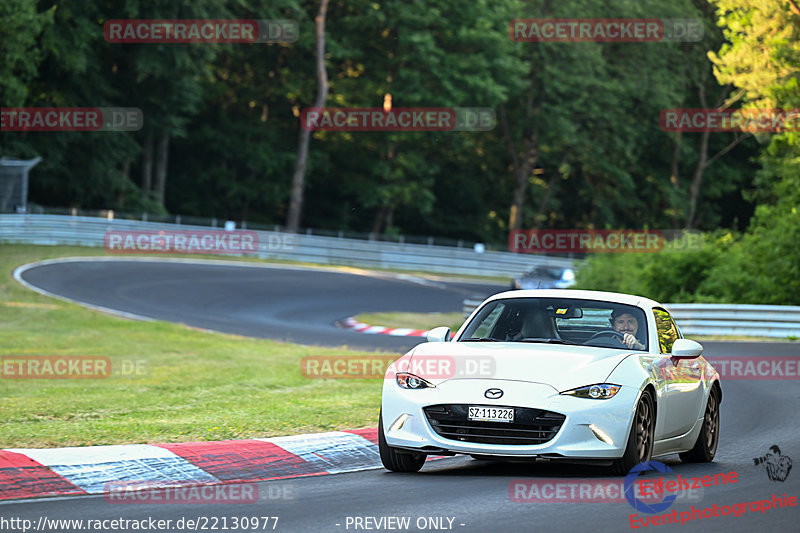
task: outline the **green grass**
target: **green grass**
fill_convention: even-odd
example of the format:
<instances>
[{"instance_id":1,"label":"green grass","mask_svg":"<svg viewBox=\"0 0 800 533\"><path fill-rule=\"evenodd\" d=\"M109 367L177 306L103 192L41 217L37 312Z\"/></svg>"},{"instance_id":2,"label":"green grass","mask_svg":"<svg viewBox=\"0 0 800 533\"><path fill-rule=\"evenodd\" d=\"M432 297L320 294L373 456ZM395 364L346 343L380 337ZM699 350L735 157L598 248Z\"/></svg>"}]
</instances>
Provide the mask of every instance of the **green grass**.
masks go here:
<instances>
[{"instance_id":1,"label":"green grass","mask_svg":"<svg viewBox=\"0 0 800 533\"><path fill-rule=\"evenodd\" d=\"M21 286L12 278L13 269L22 264L56 257L108 255L99 249L58 246L0 245L0 355L89 355L110 357L114 369L138 364L143 373L128 375L115 374L103 379L8 379L0 376L0 448L74 446L131 443L173 442L263 437L376 426L382 380L324 380L304 378L299 371L301 358L311 355L362 355L368 353L339 349L323 349L207 332L164 322L139 322L115 317L43 296ZM455 331L464 319L460 313L379 313L359 315L359 319L370 324L424 329L447 324Z\"/></svg>"},{"instance_id":2,"label":"green grass","mask_svg":"<svg viewBox=\"0 0 800 533\"><path fill-rule=\"evenodd\" d=\"M363 313L356 316L355 319L373 326L383 326L393 328L407 328L427 330L440 326L449 326L452 332L457 331L465 320L464 314L459 312L447 313L419 313L397 312L381 312L379 313Z\"/></svg>"},{"instance_id":3,"label":"green grass","mask_svg":"<svg viewBox=\"0 0 800 533\"><path fill-rule=\"evenodd\" d=\"M207 332L172 323L130 321L36 294L13 281L12 272L19 265L52 257L104 255L100 250L75 247L47 247L20 245L0 245L0 355L89 355L110 357L114 369L137 363L144 372L140 375L113 375L100 379L0 379L0 448L74 446L129 443L173 442L262 437L376 426L382 380L331 380L307 379L300 374L300 359L310 355L352 355L369 353L338 349L324 349Z\"/></svg>"}]
</instances>

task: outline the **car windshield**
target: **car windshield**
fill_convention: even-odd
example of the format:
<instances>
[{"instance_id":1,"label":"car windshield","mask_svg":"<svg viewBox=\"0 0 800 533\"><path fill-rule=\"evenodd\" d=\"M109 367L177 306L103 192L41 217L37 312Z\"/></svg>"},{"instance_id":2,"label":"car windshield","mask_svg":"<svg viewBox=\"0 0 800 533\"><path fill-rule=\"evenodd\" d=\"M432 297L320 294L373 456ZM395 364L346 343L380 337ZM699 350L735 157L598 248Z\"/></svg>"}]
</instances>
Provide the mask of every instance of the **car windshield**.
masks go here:
<instances>
[{"instance_id":1,"label":"car windshield","mask_svg":"<svg viewBox=\"0 0 800 533\"><path fill-rule=\"evenodd\" d=\"M538 267L533 269L526 273L525 277L532 278L542 278L557 279L561 279L563 273L563 269L553 268Z\"/></svg>"},{"instance_id":2,"label":"car windshield","mask_svg":"<svg viewBox=\"0 0 800 533\"><path fill-rule=\"evenodd\" d=\"M486 341L532 343L573 344L597 347L646 351L648 347L647 324L643 310L634 306L605 301L562 298L512 298L493 301L482 307L470 322L458 340L467 342ZM636 342L631 349L625 342L625 335L632 335Z\"/></svg>"}]
</instances>

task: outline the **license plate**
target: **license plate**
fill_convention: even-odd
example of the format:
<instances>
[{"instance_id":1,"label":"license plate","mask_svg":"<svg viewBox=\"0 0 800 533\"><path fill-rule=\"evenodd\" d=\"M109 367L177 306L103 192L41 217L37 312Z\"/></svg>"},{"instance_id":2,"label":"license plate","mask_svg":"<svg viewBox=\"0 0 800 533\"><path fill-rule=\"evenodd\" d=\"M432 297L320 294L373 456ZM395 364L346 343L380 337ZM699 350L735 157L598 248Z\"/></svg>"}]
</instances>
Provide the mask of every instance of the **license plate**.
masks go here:
<instances>
[{"instance_id":1,"label":"license plate","mask_svg":"<svg viewBox=\"0 0 800 533\"><path fill-rule=\"evenodd\" d=\"M510 408L501 408L477 406L470 406L468 409L468 420L479 421L501 422L510 423L514 421L514 409Z\"/></svg>"}]
</instances>

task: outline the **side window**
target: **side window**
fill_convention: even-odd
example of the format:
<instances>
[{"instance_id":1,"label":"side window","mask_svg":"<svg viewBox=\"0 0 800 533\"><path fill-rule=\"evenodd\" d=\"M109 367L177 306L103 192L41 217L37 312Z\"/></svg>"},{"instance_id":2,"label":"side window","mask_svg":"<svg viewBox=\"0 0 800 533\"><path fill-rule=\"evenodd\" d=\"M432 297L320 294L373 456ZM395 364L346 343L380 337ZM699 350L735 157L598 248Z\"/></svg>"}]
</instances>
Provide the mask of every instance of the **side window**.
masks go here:
<instances>
[{"instance_id":1,"label":"side window","mask_svg":"<svg viewBox=\"0 0 800 533\"><path fill-rule=\"evenodd\" d=\"M657 308L653 309L661 353L670 354L673 344L679 337L678 329L674 321L670 315L665 309Z\"/></svg>"}]
</instances>

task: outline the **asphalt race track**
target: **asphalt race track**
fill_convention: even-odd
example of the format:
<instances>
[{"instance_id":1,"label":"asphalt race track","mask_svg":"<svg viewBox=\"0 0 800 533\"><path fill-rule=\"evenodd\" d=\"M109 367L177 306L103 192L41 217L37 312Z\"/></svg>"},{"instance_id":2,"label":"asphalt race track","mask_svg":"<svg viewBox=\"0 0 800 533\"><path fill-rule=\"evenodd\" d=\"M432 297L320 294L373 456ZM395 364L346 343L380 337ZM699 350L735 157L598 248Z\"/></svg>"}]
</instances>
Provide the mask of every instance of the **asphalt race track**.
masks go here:
<instances>
[{"instance_id":1,"label":"asphalt race track","mask_svg":"<svg viewBox=\"0 0 800 533\"><path fill-rule=\"evenodd\" d=\"M0 504L0 517L26 518L36 523L42 517L62 519L182 519L217 518L217 528L205 531L222 531L222 518L228 519L228 532L233 518L279 516L275 531L303 532L388 531L534 532L632 531L629 516L636 513L628 502L598 503L517 503L510 498L509 487L516 479L609 478L603 468L576 465L496 463L457 457L431 461L417 474L393 474L381 469L258 483L260 500L253 504L227 505L172 504L123 505L108 503L99 495ZM124 311L221 331L313 343L359 345L399 350L389 343L409 340L362 334L363 343L356 342L355 333L335 329L332 322L359 312L384 310L455 311L466 294L494 292L489 288L451 282L434 288L403 280L317 271L188 265L118 261L101 263L81 262L38 267L23 273L25 281L62 296ZM716 460L710 464L681 464L675 455L662 460L682 477L697 477L722 472L737 471L737 483L702 489L702 495L691 502L676 502L668 512L737 504L784 495L800 497L800 466L795 466L784 481L770 481L763 465L755 465L753 459L764 455L772 445L778 445L785 456L800 462L800 387L797 380L723 380L720 442ZM683 525L652 525L636 530L658 531L795 532L800 530L800 506L756 511L748 507L746 514L695 519ZM711 356L800 356L800 343L706 342L705 353ZM410 529L376 528L376 522L363 518L410 517Z\"/></svg>"},{"instance_id":2,"label":"asphalt race track","mask_svg":"<svg viewBox=\"0 0 800 533\"><path fill-rule=\"evenodd\" d=\"M328 269L261 266L249 263L205 264L200 261L123 260L53 262L28 269L21 276L24 281L40 289L72 300L146 317L175 322L222 332L308 344L378 349L403 353L420 342L421 338L363 334L335 327L336 321L364 312L391 311L427 312L452 312L461 310L463 299L474 294L486 295L505 290L506 286L472 283L434 282L410 276L399 276L372 272L359 275Z\"/></svg>"}]
</instances>

